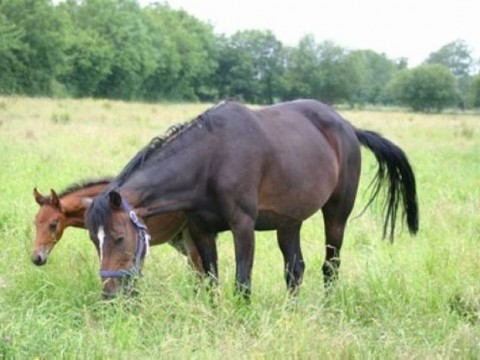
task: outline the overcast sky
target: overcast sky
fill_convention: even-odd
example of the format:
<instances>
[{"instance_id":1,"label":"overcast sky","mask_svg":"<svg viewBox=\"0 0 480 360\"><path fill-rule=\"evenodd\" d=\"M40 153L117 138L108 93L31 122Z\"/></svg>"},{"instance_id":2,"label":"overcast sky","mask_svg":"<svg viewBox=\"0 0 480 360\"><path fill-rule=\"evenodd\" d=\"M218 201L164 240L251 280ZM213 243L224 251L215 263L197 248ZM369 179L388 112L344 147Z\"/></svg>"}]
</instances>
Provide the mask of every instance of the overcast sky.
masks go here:
<instances>
[{"instance_id":1,"label":"overcast sky","mask_svg":"<svg viewBox=\"0 0 480 360\"><path fill-rule=\"evenodd\" d=\"M431 52L436 51L445 44L460 39L465 40L472 49L475 58L480 57L480 0L327 0L240 0L234 1L222 0L167 0L172 8L183 9L197 18L212 24L215 32L230 35L239 30L253 29L262 30L270 29L284 45L296 46L300 38L307 34L313 34L317 42L330 40L343 47L350 49L370 49L383 54L392 59L403 57L409 58L409 66L416 66L428 57ZM141 3L148 3L150 0L142 0Z\"/></svg>"}]
</instances>

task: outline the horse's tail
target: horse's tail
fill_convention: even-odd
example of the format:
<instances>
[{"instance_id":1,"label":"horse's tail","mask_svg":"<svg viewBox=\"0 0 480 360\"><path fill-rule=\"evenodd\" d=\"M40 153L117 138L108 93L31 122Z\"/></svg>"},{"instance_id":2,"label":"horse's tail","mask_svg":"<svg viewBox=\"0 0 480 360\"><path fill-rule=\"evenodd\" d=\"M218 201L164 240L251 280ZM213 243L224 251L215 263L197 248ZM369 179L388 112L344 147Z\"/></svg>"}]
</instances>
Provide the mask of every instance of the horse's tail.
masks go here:
<instances>
[{"instance_id":1,"label":"horse's tail","mask_svg":"<svg viewBox=\"0 0 480 360\"><path fill-rule=\"evenodd\" d=\"M419 219L415 177L411 166L403 150L377 133L370 131L355 129L355 133L360 143L374 153L379 165L377 173L371 184L372 188L372 195L366 207L370 205L379 193L382 187L386 186L385 217L383 232L385 238L390 226L390 240L393 242L397 211L401 201L403 204L403 216L406 221L410 233L414 234L418 231L419 225Z\"/></svg>"}]
</instances>

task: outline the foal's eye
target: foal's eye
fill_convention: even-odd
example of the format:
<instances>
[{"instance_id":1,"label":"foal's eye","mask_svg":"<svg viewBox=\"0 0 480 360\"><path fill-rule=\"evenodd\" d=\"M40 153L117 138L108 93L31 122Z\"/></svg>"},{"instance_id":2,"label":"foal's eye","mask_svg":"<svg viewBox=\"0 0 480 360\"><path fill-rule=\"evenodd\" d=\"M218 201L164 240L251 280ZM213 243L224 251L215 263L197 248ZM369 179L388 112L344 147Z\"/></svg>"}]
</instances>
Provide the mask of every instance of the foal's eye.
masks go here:
<instances>
[{"instance_id":1,"label":"foal's eye","mask_svg":"<svg viewBox=\"0 0 480 360\"><path fill-rule=\"evenodd\" d=\"M50 232L54 232L58 229L57 228L58 223L56 222L51 223L49 224L49 228Z\"/></svg>"}]
</instances>

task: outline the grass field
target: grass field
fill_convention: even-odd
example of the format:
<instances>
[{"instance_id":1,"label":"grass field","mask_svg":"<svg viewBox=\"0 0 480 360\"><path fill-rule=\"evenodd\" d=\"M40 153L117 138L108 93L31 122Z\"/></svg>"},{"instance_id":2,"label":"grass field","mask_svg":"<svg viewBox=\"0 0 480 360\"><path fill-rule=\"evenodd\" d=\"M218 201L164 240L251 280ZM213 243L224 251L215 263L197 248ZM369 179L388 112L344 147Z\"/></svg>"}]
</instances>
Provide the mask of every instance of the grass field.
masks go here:
<instances>
[{"instance_id":1,"label":"grass field","mask_svg":"<svg viewBox=\"0 0 480 360\"><path fill-rule=\"evenodd\" d=\"M217 300L212 304L204 292L195 293L194 277L183 258L167 245L155 247L146 262L138 299L118 299L107 304L101 300L97 256L85 230L69 229L44 267L35 267L29 260L34 235L32 222L38 207L31 196L35 186L45 193L51 188L58 190L82 179L116 174L151 137L162 133L172 124L192 119L211 105L140 104L98 100L55 100L0 97L0 359L186 359L290 358L309 359L478 359L480 353L480 115L456 114L424 115L404 112L372 111L341 111L357 127L378 131L404 149L416 172L421 215L419 235L411 238L406 230L398 233L394 244L381 240L382 215L378 205L357 218L367 199L366 188L376 169L372 156L364 150L361 190L347 230L338 285L328 297L324 297L321 270L324 254L322 223L320 213L306 221L302 230L302 245L307 267L300 295L294 300L287 298L283 278L283 262L273 232L257 233L256 257L253 272L253 294L250 306L239 304L232 295L235 269L232 238L228 232L218 238L221 283Z\"/></svg>"}]
</instances>

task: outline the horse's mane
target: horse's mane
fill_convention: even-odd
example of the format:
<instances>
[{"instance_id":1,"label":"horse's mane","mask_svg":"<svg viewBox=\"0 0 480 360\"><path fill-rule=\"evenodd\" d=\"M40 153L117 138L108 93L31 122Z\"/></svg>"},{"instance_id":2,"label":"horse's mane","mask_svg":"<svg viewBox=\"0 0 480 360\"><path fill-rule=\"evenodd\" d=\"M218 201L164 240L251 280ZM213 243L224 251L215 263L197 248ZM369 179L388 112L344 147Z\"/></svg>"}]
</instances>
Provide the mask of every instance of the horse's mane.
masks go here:
<instances>
[{"instance_id":1,"label":"horse's mane","mask_svg":"<svg viewBox=\"0 0 480 360\"><path fill-rule=\"evenodd\" d=\"M98 231L99 227L104 225L108 223L112 215L112 210L109 204L108 197L108 193L103 192L94 199L92 203L87 209L85 215L85 219L87 227L90 231Z\"/></svg>"},{"instance_id":2,"label":"horse's mane","mask_svg":"<svg viewBox=\"0 0 480 360\"><path fill-rule=\"evenodd\" d=\"M188 122L173 125L166 131L164 135L155 137L130 160L117 177L116 180L117 186L121 185L134 171L141 167L146 160L154 153L159 149L164 147L164 145L172 140L172 139L177 137L179 133L183 131L190 126L197 120L195 119Z\"/></svg>"},{"instance_id":3,"label":"horse's mane","mask_svg":"<svg viewBox=\"0 0 480 360\"><path fill-rule=\"evenodd\" d=\"M76 183L71 184L66 188L59 193L58 195L60 198L71 194L77 191L85 189L91 187L103 184L107 185L108 184L112 182L114 178L112 177L103 177L105 178L93 179L86 179Z\"/></svg>"},{"instance_id":4,"label":"horse's mane","mask_svg":"<svg viewBox=\"0 0 480 360\"><path fill-rule=\"evenodd\" d=\"M116 178L116 186L121 186L125 180L129 178L131 174L140 168L144 163L147 160L154 154L161 149L165 148L165 146L173 140L181 136L192 128L205 126L207 129L211 130L211 123L209 113L214 109L216 109L232 99L228 99L220 102L207 110L192 120L185 122L173 125L167 129L164 135L153 137L150 142L133 157Z\"/></svg>"},{"instance_id":5,"label":"horse's mane","mask_svg":"<svg viewBox=\"0 0 480 360\"><path fill-rule=\"evenodd\" d=\"M113 190L119 187L137 170L154 154L165 148L165 146L175 139L179 138L188 132L191 128L204 127L211 132L212 128L210 116L211 111L218 108L232 99L228 99L221 102L207 110L192 120L174 125L167 129L164 135L155 137L132 158L110 185L109 190ZM108 189L95 198L91 206L88 208L85 216L88 228L95 231L101 226L109 222L112 214L112 210L109 203L108 194Z\"/></svg>"}]
</instances>

